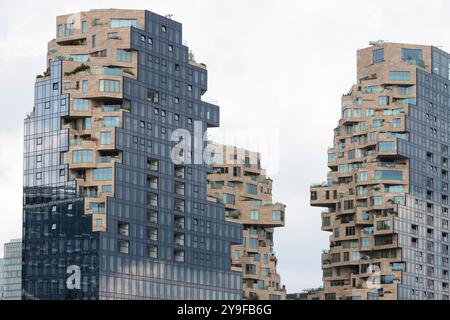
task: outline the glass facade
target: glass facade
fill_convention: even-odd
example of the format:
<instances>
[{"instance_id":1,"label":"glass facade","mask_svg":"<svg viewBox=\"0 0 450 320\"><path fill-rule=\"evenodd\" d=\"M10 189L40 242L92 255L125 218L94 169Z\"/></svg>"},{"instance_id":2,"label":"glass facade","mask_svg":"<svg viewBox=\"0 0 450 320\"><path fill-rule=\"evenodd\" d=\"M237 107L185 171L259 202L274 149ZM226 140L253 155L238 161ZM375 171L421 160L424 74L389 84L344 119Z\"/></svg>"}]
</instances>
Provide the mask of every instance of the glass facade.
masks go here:
<instances>
[{"instance_id":1,"label":"glass facade","mask_svg":"<svg viewBox=\"0 0 450 320\"><path fill-rule=\"evenodd\" d=\"M14 240L4 245L4 258L0 258L0 300L21 300L21 286L22 280L21 276L22 264L22 240Z\"/></svg>"},{"instance_id":2,"label":"glass facade","mask_svg":"<svg viewBox=\"0 0 450 320\"><path fill-rule=\"evenodd\" d=\"M205 130L219 125L219 107L200 101L207 88L207 72L204 66L191 63L189 59L189 49L182 44L181 24L145 10L145 27L138 29L135 19L112 20L100 27L128 28L131 49L138 56L136 76L112 80L89 81L89 85L98 86L98 91L119 93L123 96L118 105L130 105L127 110L120 109L121 117L113 115L92 121L92 130L98 130L99 143L114 143L114 149L120 153L120 161L113 161L113 167L98 167L91 170L88 175L99 190L110 193L104 204L95 197L99 192L95 189L85 198L86 192L80 193L80 187L86 179L85 171L72 169L67 153L71 147L70 129L61 127L61 118L70 117L70 93L63 93L59 84L63 83L62 61L51 61L51 77L36 82L35 113L25 120L24 189L24 245L23 296L29 299L242 299L242 274L231 269L231 244L242 242L242 226L225 221L223 204L208 202L206 194L206 177L209 167L205 164L192 165L186 162L176 166L171 159L171 151L175 144L171 139L171 133L178 128L185 129L194 137L194 128ZM202 153L205 142L184 154L194 156ZM75 159L90 160L91 155L81 152ZM111 127L112 135L99 131ZM117 108L106 107L104 111L117 112ZM51 108L44 109L46 101L51 101ZM44 159L43 163L35 162L38 155ZM153 40L143 42L142 38ZM84 103L79 106L84 110Z\"/></svg>"}]
</instances>

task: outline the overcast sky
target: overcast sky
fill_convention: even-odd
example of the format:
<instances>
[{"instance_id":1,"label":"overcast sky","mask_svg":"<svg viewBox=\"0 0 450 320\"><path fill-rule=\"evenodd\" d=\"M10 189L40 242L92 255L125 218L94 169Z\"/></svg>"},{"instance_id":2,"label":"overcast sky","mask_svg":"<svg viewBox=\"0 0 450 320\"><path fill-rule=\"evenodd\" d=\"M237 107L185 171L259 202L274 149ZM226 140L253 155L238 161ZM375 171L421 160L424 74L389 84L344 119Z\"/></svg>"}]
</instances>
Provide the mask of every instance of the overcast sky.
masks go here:
<instances>
[{"instance_id":1,"label":"overcast sky","mask_svg":"<svg viewBox=\"0 0 450 320\"><path fill-rule=\"evenodd\" d=\"M34 80L45 68L47 42L55 36L55 16L90 9L109 8L147 9L163 15L173 14L173 19L183 23L183 38L194 52L198 60L207 64L209 72L209 91L206 95L220 104L223 129L265 128L269 132L278 132L278 144L268 151L263 150L263 158L270 159L278 158L278 165L272 168L274 183L274 199L287 205L285 228L276 230L275 247L279 260L278 270L289 293L321 285L320 253L327 247L328 234L321 232L320 208L309 208L309 184L326 180L326 149L332 142L332 130L337 124L340 113L340 97L356 80L356 50L367 46L370 40L384 39L389 41L441 46L443 50L450 51L450 2L446 0L420 1L377 1L345 0L341 1L259 0L189 0L127 1L5 0L0 2L0 122L0 243L21 237L23 117L32 110Z\"/></svg>"}]
</instances>

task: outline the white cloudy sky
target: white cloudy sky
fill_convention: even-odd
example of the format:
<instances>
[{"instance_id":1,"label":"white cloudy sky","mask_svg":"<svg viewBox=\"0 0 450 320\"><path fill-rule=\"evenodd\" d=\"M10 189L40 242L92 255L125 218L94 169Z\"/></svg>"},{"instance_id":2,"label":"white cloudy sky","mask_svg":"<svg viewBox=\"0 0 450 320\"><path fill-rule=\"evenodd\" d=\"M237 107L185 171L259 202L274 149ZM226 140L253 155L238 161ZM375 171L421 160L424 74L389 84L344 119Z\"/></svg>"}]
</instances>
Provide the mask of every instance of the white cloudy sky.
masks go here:
<instances>
[{"instance_id":1,"label":"white cloudy sky","mask_svg":"<svg viewBox=\"0 0 450 320\"><path fill-rule=\"evenodd\" d=\"M170 13L184 25L184 39L193 50L198 60L207 63L209 72L209 97L217 100L221 106L222 128L229 129L256 127L278 131L280 145L262 153L267 159L275 154L279 157L279 167L273 171L275 199L287 203L287 226L276 233L276 251L279 258L279 270L290 293L321 284L320 251L327 247L327 234L320 231L320 210L308 206L309 183L326 180L326 149L332 142L332 130L337 123L340 111L340 97L355 81L355 51L368 45L369 40L383 39L388 41L436 45L450 52L449 20L450 2L445 0L422 1L408 0L403 1L317 0L312 1L290 0L181 0L86 1L15 0L0 2L0 136L0 243L21 236L22 140L22 118L33 106L33 86L35 75L44 71L47 41L54 37L56 15L97 8L116 8L147 9L163 15Z\"/></svg>"}]
</instances>

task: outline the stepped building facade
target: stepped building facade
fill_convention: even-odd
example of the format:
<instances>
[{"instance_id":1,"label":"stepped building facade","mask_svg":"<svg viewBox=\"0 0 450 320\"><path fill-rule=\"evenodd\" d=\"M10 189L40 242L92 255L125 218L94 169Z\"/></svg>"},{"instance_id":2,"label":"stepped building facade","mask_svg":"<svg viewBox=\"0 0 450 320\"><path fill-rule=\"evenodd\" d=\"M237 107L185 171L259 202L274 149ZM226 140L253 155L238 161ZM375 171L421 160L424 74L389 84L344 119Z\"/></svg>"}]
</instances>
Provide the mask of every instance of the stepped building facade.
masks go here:
<instances>
[{"instance_id":1,"label":"stepped building facade","mask_svg":"<svg viewBox=\"0 0 450 320\"><path fill-rule=\"evenodd\" d=\"M176 129L183 129L194 137L194 130L205 132L209 128L219 126L219 107L202 101L202 96L207 90L207 67L196 62L182 38L182 24L149 11L105 9L60 16L56 20L57 37L48 44L47 71L36 79L34 109L25 119L22 295L27 299L242 299L242 277L240 272L231 270L230 245L241 242L242 231L239 225L225 221L223 205L207 201L206 185L208 166L204 164L192 164L192 157L203 149L203 142L193 148L179 151L177 156L181 161L173 161L173 147L177 143L172 134Z\"/></svg>"},{"instance_id":2,"label":"stepped building facade","mask_svg":"<svg viewBox=\"0 0 450 320\"><path fill-rule=\"evenodd\" d=\"M216 201L225 205L225 215L228 221L241 225L243 229L243 242L232 247L231 257L233 266L243 274L243 299L280 300L286 299L286 290L281 284L281 279L276 269L278 261L274 251L274 229L285 226L285 204L272 202L272 180L266 176L266 172L261 166L261 154L230 146L216 146L212 171L208 176L208 196Z\"/></svg>"},{"instance_id":3,"label":"stepped building facade","mask_svg":"<svg viewBox=\"0 0 450 320\"><path fill-rule=\"evenodd\" d=\"M325 183L313 185L311 189L311 205L324 208L322 215L322 230L330 232L330 248L322 254L322 264L325 299L402 299L449 299L449 206L448 173L450 137L450 55L435 47L378 41L357 52L357 83L342 99L342 116L334 133L334 144L328 151L328 162L329 172Z\"/></svg>"}]
</instances>

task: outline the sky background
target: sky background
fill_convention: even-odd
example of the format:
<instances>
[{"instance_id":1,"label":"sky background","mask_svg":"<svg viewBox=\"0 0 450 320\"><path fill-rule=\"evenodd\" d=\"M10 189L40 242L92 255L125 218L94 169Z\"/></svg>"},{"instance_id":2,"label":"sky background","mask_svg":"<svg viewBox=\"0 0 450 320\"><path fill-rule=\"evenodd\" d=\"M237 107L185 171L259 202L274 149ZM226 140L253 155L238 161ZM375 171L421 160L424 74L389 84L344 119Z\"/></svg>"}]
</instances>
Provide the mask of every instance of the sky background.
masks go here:
<instances>
[{"instance_id":1,"label":"sky background","mask_svg":"<svg viewBox=\"0 0 450 320\"><path fill-rule=\"evenodd\" d=\"M221 127L226 130L252 128L275 132L278 143L271 149L263 148L263 159L278 159L278 165L271 169L274 186L274 200L287 204L286 228L276 229L275 248L279 261L278 270L289 293L321 285L320 255L322 250L328 247L328 234L321 231L320 208L309 208L309 184L326 180L327 147L332 145L333 132L340 115L340 98L356 80L356 50L368 46L369 41L381 39L393 42L413 43L438 46L450 52L450 0L421 1L349 0L336 1L258 0L201 0L93 1L7 0L0 3L0 244L21 236L23 117L33 108L33 92L35 76L45 70L47 42L56 36L55 16L90 9L111 8L146 9L162 15L173 14L173 19L183 24L183 39L193 51L198 61L208 64L209 78L208 98L218 102L221 108ZM212 137L219 136L219 132L211 132Z\"/></svg>"}]
</instances>

